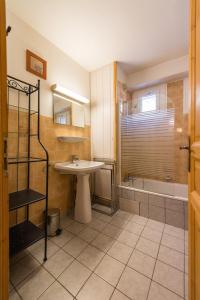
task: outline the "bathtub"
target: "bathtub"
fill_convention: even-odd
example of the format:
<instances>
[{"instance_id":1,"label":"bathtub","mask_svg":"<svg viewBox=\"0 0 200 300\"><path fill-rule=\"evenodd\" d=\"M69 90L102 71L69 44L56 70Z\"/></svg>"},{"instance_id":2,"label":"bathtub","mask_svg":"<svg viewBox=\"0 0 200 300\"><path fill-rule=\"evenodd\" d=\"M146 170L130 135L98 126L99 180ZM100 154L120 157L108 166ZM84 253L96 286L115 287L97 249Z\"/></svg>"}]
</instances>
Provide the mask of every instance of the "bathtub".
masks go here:
<instances>
[{"instance_id":1,"label":"bathtub","mask_svg":"<svg viewBox=\"0 0 200 300\"><path fill-rule=\"evenodd\" d=\"M164 197L173 198L178 200L187 201L188 199L188 186L187 184L183 184L170 182L165 182L157 180L147 179L133 177L128 181L123 181L120 186L120 187L124 188L125 187L138 191L147 192L150 194L154 194L159 195Z\"/></svg>"}]
</instances>

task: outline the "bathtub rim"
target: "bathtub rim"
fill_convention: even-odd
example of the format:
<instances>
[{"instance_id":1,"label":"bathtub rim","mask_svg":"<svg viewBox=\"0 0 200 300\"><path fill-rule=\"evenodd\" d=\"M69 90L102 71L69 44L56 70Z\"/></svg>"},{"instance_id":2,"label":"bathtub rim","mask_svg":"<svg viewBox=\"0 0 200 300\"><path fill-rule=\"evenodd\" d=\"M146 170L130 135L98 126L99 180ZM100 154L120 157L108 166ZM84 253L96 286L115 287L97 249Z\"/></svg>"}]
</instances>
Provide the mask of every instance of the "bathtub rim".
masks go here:
<instances>
[{"instance_id":1,"label":"bathtub rim","mask_svg":"<svg viewBox=\"0 0 200 300\"><path fill-rule=\"evenodd\" d=\"M144 193L153 195L163 197L172 199L176 200L185 201L183 202L188 202L188 198L175 196L171 195L158 193L154 192L141 189L133 188L135 187L124 186L120 184L119 183L118 188L121 188L129 190L133 190L137 192L142 192Z\"/></svg>"}]
</instances>

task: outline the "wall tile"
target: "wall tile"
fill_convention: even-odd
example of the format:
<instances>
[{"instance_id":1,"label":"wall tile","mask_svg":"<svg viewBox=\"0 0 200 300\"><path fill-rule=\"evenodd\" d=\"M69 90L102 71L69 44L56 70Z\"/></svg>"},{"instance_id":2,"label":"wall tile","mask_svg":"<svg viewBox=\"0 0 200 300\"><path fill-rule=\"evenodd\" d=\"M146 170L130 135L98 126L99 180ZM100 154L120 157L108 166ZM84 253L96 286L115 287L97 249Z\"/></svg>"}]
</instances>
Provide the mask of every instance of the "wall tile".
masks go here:
<instances>
[{"instance_id":1,"label":"wall tile","mask_svg":"<svg viewBox=\"0 0 200 300\"><path fill-rule=\"evenodd\" d=\"M157 206L159 207L163 207L164 209L165 205L165 198L157 195L149 194L149 205Z\"/></svg>"},{"instance_id":2,"label":"wall tile","mask_svg":"<svg viewBox=\"0 0 200 300\"><path fill-rule=\"evenodd\" d=\"M164 222L165 224L165 211L164 207L160 207L151 205L149 205L149 218L160 222Z\"/></svg>"},{"instance_id":3,"label":"wall tile","mask_svg":"<svg viewBox=\"0 0 200 300\"><path fill-rule=\"evenodd\" d=\"M139 202L147 205L148 203L148 194L147 193L139 192L135 192L135 200Z\"/></svg>"},{"instance_id":4,"label":"wall tile","mask_svg":"<svg viewBox=\"0 0 200 300\"><path fill-rule=\"evenodd\" d=\"M142 216L148 218L149 216L149 211L148 204L142 203L140 203L140 216Z\"/></svg>"},{"instance_id":5,"label":"wall tile","mask_svg":"<svg viewBox=\"0 0 200 300\"><path fill-rule=\"evenodd\" d=\"M120 209L121 209L128 212L132 213L140 215L139 214L139 202L132 200L120 198L119 201Z\"/></svg>"},{"instance_id":6,"label":"wall tile","mask_svg":"<svg viewBox=\"0 0 200 300\"><path fill-rule=\"evenodd\" d=\"M52 118L41 116L41 141L47 149L49 153L50 163L53 165L49 167L49 207L59 207L62 215L68 213L74 205L74 194L72 176L62 176L52 167L56 161L66 161L71 159L72 154L77 154L82 159L90 160L90 127L80 128L72 126L66 126L54 124ZM30 169L31 175L31 188L32 188L42 193L45 191L45 166L44 162L39 164L32 164ZM42 223L43 219L44 201L31 205L30 210L30 219L37 224ZM74 135L87 137L89 139L79 144L71 144L59 142L56 137L58 135ZM16 173L16 166L9 165L9 192L13 192L17 190ZM23 165L19 165L19 180L18 185L20 190L26 188L27 180L27 168ZM25 210L23 208L15 212L10 213L10 226L11 226L24 220L25 216ZM16 156L17 142L16 135L10 134L8 144L8 155L12 157ZM33 137L31 143L32 156L44 157L44 152L41 147L36 138ZM17 111L10 109L9 112L9 131L16 131ZM27 156L27 140L23 135L20 139L20 152L21 156ZM27 113L20 112L20 131L25 132L27 125ZM33 115L31 118L31 130L34 134L37 129L37 117ZM14 135L15 138L11 137Z\"/></svg>"},{"instance_id":7,"label":"wall tile","mask_svg":"<svg viewBox=\"0 0 200 300\"><path fill-rule=\"evenodd\" d=\"M166 209L169 209L174 211L181 212L183 213L184 211L184 205L183 201L169 198L166 198L165 202L166 206Z\"/></svg>"},{"instance_id":8,"label":"wall tile","mask_svg":"<svg viewBox=\"0 0 200 300\"><path fill-rule=\"evenodd\" d=\"M127 193L128 199L133 200L134 200L134 190L128 190L128 195Z\"/></svg>"},{"instance_id":9,"label":"wall tile","mask_svg":"<svg viewBox=\"0 0 200 300\"><path fill-rule=\"evenodd\" d=\"M181 213L167 209L166 210L166 224L168 224L174 226L179 227L184 229L184 215L185 214Z\"/></svg>"},{"instance_id":10,"label":"wall tile","mask_svg":"<svg viewBox=\"0 0 200 300\"><path fill-rule=\"evenodd\" d=\"M184 204L184 211L185 225L185 230L188 230L188 203L186 204Z\"/></svg>"}]
</instances>

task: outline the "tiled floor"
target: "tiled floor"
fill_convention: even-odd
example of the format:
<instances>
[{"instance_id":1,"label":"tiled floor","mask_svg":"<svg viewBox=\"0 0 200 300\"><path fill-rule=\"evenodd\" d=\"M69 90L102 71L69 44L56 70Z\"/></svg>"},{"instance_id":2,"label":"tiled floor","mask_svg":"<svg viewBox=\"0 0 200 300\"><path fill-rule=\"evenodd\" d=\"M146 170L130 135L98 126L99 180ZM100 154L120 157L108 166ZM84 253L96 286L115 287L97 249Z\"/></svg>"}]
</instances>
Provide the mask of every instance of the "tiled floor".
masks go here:
<instances>
[{"instance_id":1,"label":"tiled floor","mask_svg":"<svg viewBox=\"0 0 200 300\"><path fill-rule=\"evenodd\" d=\"M42 264L43 254L43 241L38 242L22 253L13 258L11 262L10 281L10 299L15 300L21 299L28 300L36 299L47 300L68 300L72 299L83 300L126 300L130 299L137 300L175 300L188 299L187 292L187 231L122 211L118 211L113 218L93 211L93 220L87 226L74 221L67 217L62 221L63 231L60 236L49 239L48 244L48 261Z\"/></svg>"}]
</instances>

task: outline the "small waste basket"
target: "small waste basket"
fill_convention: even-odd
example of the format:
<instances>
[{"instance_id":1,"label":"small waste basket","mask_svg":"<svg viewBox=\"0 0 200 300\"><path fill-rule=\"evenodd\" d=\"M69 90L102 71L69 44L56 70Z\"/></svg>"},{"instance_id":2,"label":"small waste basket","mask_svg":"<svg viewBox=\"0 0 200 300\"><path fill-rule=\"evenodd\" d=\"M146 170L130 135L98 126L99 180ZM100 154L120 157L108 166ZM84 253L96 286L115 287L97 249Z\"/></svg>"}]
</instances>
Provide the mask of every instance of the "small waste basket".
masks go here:
<instances>
[{"instance_id":1,"label":"small waste basket","mask_svg":"<svg viewBox=\"0 0 200 300\"><path fill-rule=\"evenodd\" d=\"M55 236L60 234L61 233L60 224L60 209L58 208L52 208L48 210L48 219L47 232L48 236Z\"/></svg>"}]
</instances>

